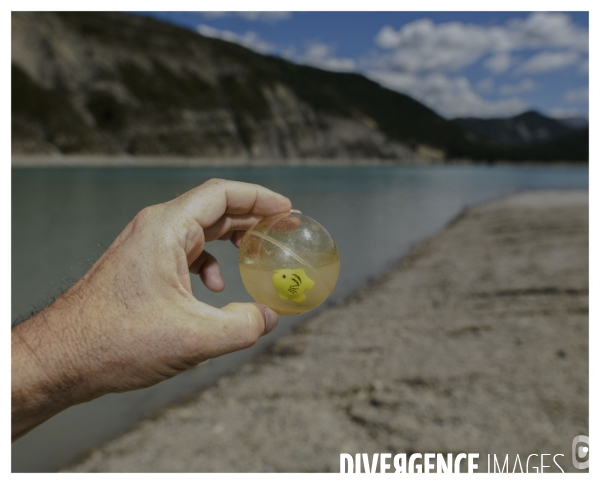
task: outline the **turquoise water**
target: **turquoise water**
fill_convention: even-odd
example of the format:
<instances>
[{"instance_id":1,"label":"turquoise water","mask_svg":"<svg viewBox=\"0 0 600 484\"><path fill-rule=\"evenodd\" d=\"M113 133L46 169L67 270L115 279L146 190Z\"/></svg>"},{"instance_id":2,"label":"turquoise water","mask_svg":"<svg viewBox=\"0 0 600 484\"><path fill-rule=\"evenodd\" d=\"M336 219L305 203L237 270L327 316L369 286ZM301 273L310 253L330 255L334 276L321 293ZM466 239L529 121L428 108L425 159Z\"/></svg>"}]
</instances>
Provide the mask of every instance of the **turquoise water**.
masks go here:
<instances>
[{"instance_id":1,"label":"turquoise water","mask_svg":"<svg viewBox=\"0 0 600 484\"><path fill-rule=\"evenodd\" d=\"M126 169L12 169L12 314L14 318L60 288L64 279L81 277L92 261L96 260L134 215L145 206L168 200L213 177L225 178L258 183L288 196L296 209L316 219L328 229L338 244L342 263L339 282L329 302L338 301L392 265L415 244L439 230L466 206L519 191L545 189L588 189L588 169L581 167L558 167L459 166L455 167L308 168ZM13 471L49 471L64 466L93 446L112 438L149 413L209 383L224 372L252 357L274 338L287 332L304 317L283 318L276 332L255 348L214 360L172 380L148 389L121 395L111 395L68 410L38 428L13 445ZM227 288L220 294L209 293L195 277L193 288L197 298L220 307L232 301L249 301L238 272L236 250L230 243L212 242L207 249L219 259Z\"/></svg>"}]
</instances>

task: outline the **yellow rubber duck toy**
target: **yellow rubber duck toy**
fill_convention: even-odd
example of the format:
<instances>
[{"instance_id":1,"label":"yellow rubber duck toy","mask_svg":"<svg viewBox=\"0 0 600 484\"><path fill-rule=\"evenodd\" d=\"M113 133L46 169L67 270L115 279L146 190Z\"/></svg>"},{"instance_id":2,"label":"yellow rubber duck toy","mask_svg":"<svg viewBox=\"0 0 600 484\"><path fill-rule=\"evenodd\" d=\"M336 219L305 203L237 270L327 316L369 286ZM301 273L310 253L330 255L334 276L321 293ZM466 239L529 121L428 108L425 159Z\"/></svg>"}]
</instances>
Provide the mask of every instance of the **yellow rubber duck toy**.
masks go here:
<instances>
[{"instance_id":1,"label":"yellow rubber duck toy","mask_svg":"<svg viewBox=\"0 0 600 484\"><path fill-rule=\"evenodd\" d=\"M278 270L275 270L272 280L273 284L277 290L280 298L285 300L290 299L296 302L303 302L306 298L305 291L313 289L315 283L308 277L303 269L282 269Z\"/></svg>"}]
</instances>

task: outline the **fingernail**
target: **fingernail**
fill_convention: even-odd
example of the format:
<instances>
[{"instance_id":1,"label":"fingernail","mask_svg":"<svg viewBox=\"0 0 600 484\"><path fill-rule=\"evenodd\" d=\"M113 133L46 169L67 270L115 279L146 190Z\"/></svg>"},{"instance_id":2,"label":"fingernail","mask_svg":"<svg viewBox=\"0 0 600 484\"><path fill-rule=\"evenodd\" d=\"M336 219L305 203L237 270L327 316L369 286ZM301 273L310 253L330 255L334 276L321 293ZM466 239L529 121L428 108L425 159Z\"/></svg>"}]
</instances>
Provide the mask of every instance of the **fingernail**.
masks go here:
<instances>
[{"instance_id":1,"label":"fingernail","mask_svg":"<svg viewBox=\"0 0 600 484\"><path fill-rule=\"evenodd\" d=\"M301 213L299 214L303 213L299 210L295 209L291 209L290 212L295 213Z\"/></svg>"},{"instance_id":2,"label":"fingernail","mask_svg":"<svg viewBox=\"0 0 600 484\"><path fill-rule=\"evenodd\" d=\"M264 335L269 333L277 326L278 320L278 314L270 308L266 307L265 312L265 331Z\"/></svg>"}]
</instances>

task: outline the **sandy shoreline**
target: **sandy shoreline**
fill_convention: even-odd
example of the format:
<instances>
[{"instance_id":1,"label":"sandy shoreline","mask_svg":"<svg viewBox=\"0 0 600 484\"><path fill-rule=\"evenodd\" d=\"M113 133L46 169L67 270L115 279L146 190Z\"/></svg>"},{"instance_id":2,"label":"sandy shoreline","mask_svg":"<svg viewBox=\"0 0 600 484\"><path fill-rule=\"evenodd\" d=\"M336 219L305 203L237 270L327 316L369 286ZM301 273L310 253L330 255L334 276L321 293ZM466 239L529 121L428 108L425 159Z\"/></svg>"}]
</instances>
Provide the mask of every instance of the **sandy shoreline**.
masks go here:
<instances>
[{"instance_id":1,"label":"sandy shoreline","mask_svg":"<svg viewBox=\"0 0 600 484\"><path fill-rule=\"evenodd\" d=\"M281 167L288 166L293 167L302 166L311 167L315 166L336 167L355 166L360 167L383 166L407 166L435 164L441 163L414 158L402 160L368 159L326 159L308 158L283 160L279 158L262 158L258 159L240 158L198 158L178 156L140 156L118 155L87 155L37 154L31 155L13 154L11 158L12 168L88 167L92 168L111 167L117 168L150 167L160 168L181 167L210 167L214 168L231 167Z\"/></svg>"},{"instance_id":2,"label":"sandy shoreline","mask_svg":"<svg viewBox=\"0 0 600 484\"><path fill-rule=\"evenodd\" d=\"M588 192L540 192L517 195L469 209L438 235L416 247L400 265L338 307L325 310L299 327L296 333L278 340L269 352L232 373L184 405L169 407L157 418L145 422L95 451L69 471L196 472L222 471L339 472L339 453L466 452L509 454L511 466L516 454L564 453L558 461L566 471L572 470L570 446L574 436L588 432ZM482 457L479 470L487 472L487 464Z\"/></svg>"},{"instance_id":3,"label":"sandy shoreline","mask_svg":"<svg viewBox=\"0 0 600 484\"><path fill-rule=\"evenodd\" d=\"M370 159L332 158L328 159L308 158L289 159L271 158L250 159L246 158L197 158L178 156L140 156L118 155L88 155L40 154L11 154L11 168L132 168L136 167L159 168L193 167L198 168L219 168L228 167L232 168L289 167L375 167L398 166L478 165L523 166L541 167L545 166L584 167L589 163L577 162L519 162L498 160L491 163L462 159L444 160L413 157L400 160L392 159Z\"/></svg>"}]
</instances>

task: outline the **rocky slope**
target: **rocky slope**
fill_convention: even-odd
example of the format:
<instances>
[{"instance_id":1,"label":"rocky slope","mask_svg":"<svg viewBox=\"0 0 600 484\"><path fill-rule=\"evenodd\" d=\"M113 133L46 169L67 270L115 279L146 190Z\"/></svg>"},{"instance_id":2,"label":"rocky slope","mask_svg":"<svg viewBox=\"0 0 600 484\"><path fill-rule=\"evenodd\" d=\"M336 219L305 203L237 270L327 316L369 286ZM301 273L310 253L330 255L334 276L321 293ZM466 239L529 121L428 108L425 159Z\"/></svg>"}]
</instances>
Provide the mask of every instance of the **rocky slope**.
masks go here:
<instances>
[{"instance_id":1,"label":"rocky slope","mask_svg":"<svg viewBox=\"0 0 600 484\"><path fill-rule=\"evenodd\" d=\"M261 56L239 46L203 37L192 32L146 18L117 13L16 13L12 14L12 129L13 152L117 153L239 157L370 157L401 158L411 155L404 142L413 137L409 130L398 136L387 136L370 115L336 98L336 85L344 75L328 73ZM398 110L405 107L430 121L445 124L442 119L407 97L393 93ZM376 85L356 76L344 76L371 89L379 90ZM322 83L322 78L331 78L331 82ZM303 75L302 86L295 85Z\"/></svg>"}]
</instances>

